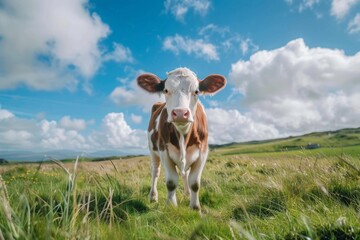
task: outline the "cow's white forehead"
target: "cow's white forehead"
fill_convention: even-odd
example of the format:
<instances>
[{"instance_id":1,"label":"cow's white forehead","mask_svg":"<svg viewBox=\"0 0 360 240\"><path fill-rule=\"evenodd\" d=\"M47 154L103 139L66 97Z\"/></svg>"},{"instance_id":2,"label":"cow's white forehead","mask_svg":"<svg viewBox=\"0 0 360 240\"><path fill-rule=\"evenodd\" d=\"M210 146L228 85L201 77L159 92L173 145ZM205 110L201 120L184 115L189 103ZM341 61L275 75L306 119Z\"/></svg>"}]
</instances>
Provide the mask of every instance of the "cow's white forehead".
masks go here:
<instances>
[{"instance_id":1,"label":"cow's white forehead","mask_svg":"<svg viewBox=\"0 0 360 240\"><path fill-rule=\"evenodd\" d=\"M181 89L184 91L190 90L194 90L198 88L198 80L196 74L187 68L178 68L168 73L167 72L168 77L165 83L166 88L173 89L173 90L182 88Z\"/></svg>"}]
</instances>

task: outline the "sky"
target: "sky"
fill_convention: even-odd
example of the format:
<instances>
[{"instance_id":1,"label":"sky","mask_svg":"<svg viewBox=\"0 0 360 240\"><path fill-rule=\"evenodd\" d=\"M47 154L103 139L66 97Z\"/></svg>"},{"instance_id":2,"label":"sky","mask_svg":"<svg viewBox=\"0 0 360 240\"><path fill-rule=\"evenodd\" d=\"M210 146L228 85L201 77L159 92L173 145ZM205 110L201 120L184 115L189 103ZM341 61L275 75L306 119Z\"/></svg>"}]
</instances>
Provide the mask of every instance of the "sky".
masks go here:
<instances>
[{"instance_id":1,"label":"sky","mask_svg":"<svg viewBox=\"0 0 360 240\"><path fill-rule=\"evenodd\" d=\"M146 131L152 103L163 100L161 95L147 93L136 86L136 77L141 73L150 72L165 80L167 72L179 67L189 67L200 80L211 74L221 74L227 78L227 87L214 96L200 96L201 101L206 109L209 125L209 144L219 144L286 137L317 131L323 131L360 126L360 0L179 0L134 1L86 0L64 0L60 1L38 0L0 0L0 150L32 151L71 150L88 152L106 150L147 153Z\"/></svg>"}]
</instances>

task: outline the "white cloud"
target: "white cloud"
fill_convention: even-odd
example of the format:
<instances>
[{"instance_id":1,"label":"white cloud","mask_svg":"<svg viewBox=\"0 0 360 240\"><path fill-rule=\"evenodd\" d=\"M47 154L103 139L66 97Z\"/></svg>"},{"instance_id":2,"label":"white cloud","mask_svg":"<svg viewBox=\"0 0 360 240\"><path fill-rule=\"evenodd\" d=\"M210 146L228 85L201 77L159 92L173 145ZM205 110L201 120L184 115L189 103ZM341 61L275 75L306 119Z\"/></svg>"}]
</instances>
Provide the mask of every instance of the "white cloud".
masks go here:
<instances>
[{"instance_id":1,"label":"white cloud","mask_svg":"<svg viewBox=\"0 0 360 240\"><path fill-rule=\"evenodd\" d=\"M132 148L145 149L147 145L146 140L146 131L137 129L133 129L129 126L125 120L123 113L109 113L104 117L101 130L91 135L90 138L91 142L96 146L101 149L123 149Z\"/></svg>"},{"instance_id":2,"label":"white cloud","mask_svg":"<svg viewBox=\"0 0 360 240\"><path fill-rule=\"evenodd\" d=\"M116 87L111 93L109 97L113 102L122 107L131 106L140 106L143 110L147 112L151 110L152 105L157 102L164 102L165 100L163 96L159 94L151 94L142 89L137 85L135 77L128 83L123 83L123 86Z\"/></svg>"},{"instance_id":3,"label":"white cloud","mask_svg":"<svg viewBox=\"0 0 360 240\"><path fill-rule=\"evenodd\" d=\"M208 37L208 35L213 34L220 34L220 36L224 37L228 34L230 33L230 29L227 27L221 27L217 25L213 24L208 24L200 29L198 33L201 37L202 36Z\"/></svg>"},{"instance_id":4,"label":"white cloud","mask_svg":"<svg viewBox=\"0 0 360 240\"><path fill-rule=\"evenodd\" d=\"M138 124L142 122L142 116L134 114L132 114L130 115L132 122L133 120L133 122Z\"/></svg>"},{"instance_id":5,"label":"white cloud","mask_svg":"<svg viewBox=\"0 0 360 240\"><path fill-rule=\"evenodd\" d=\"M108 61L111 60L117 62L127 62L131 63L134 62L134 58L133 57L130 49L126 47L121 44L117 43L113 43L114 51L105 55L104 57L104 61Z\"/></svg>"},{"instance_id":6,"label":"white cloud","mask_svg":"<svg viewBox=\"0 0 360 240\"><path fill-rule=\"evenodd\" d=\"M80 131L85 129L86 127L86 121L82 119L73 119L69 116L65 116L61 118L59 122L59 126L60 126L63 128L67 129Z\"/></svg>"},{"instance_id":7,"label":"white cloud","mask_svg":"<svg viewBox=\"0 0 360 240\"><path fill-rule=\"evenodd\" d=\"M164 2L166 13L171 12L175 17L178 21L184 21L185 16L189 11L191 9L196 13L202 15L206 15L211 5L210 0L165 0L165 4Z\"/></svg>"},{"instance_id":8,"label":"white cloud","mask_svg":"<svg viewBox=\"0 0 360 240\"><path fill-rule=\"evenodd\" d=\"M0 89L12 89L22 85L38 90L52 90L66 88L73 91L81 83L86 91L91 91L89 82L105 60L111 60L119 62L132 62L133 60L130 49L125 47L120 44L114 43L114 52L105 55L104 50L100 49L99 43L110 34L110 29L108 25L104 24L99 16L88 9L88 0L67 0L59 1L37 0L3 0L0 6L0 73Z\"/></svg>"},{"instance_id":9,"label":"white cloud","mask_svg":"<svg viewBox=\"0 0 360 240\"><path fill-rule=\"evenodd\" d=\"M250 111L245 115L256 122L272 125L282 134L290 135L308 132L345 127L357 127L360 123L360 111L357 103L360 99L360 83L357 78L360 74L360 53L350 56L346 56L343 51L323 48L309 48L301 38L290 42L284 47L270 51L260 51L251 56L249 61L239 61L233 64L229 76L230 82L236 86L245 97L243 102Z\"/></svg>"},{"instance_id":10,"label":"white cloud","mask_svg":"<svg viewBox=\"0 0 360 240\"><path fill-rule=\"evenodd\" d=\"M8 116L9 112L11 117L4 118L0 118L0 143L1 149L11 150L14 149L28 149L32 147L34 143L36 143L38 139L37 135L32 132L37 130L34 129L39 129L36 123L36 121L32 120L23 119L17 118L14 114L7 110L3 109L3 111L6 111Z\"/></svg>"},{"instance_id":11,"label":"white cloud","mask_svg":"<svg viewBox=\"0 0 360 240\"><path fill-rule=\"evenodd\" d=\"M61 126L55 121L42 120L39 125L40 130L40 134L39 138L40 142L40 148L49 149L71 149L89 150L91 149L87 142L85 137L76 130L69 130ZM39 132L34 132L37 134ZM39 143L34 143L35 145Z\"/></svg>"},{"instance_id":12,"label":"white cloud","mask_svg":"<svg viewBox=\"0 0 360 240\"><path fill-rule=\"evenodd\" d=\"M312 9L314 5L319 3L321 1L319 0L302 0L302 1L299 5L299 12L301 12L307 9Z\"/></svg>"},{"instance_id":13,"label":"white cloud","mask_svg":"<svg viewBox=\"0 0 360 240\"><path fill-rule=\"evenodd\" d=\"M0 33L1 37L0 46L0 59L1 63L0 70L3 74L0 79L0 89L13 88L23 83L32 88L45 90L58 89L63 87L72 88L77 84L79 76L85 79L91 78L101 64L101 52L98 46L99 41L107 36L110 31L108 26L104 24L96 13L90 13L86 6L88 0L72 0L58 1L36 0L23 1L19 0L6 0L1 3L0 14ZM70 66L76 70L70 71Z\"/></svg>"},{"instance_id":14,"label":"white cloud","mask_svg":"<svg viewBox=\"0 0 360 240\"><path fill-rule=\"evenodd\" d=\"M319 5L321 1L322 0L283 0L290 6L294 4L296 8L297 11L301 13L306 10L308 9L313 10L316 14L318 18L321 18L322 16L323 15L314 10L316 5Z\"/></svg>"},{"instance_id":15,"label":"white cloud","mask_svg":"<svg viewBox=\"0 0 360 240\"><path fill-rule=\"evenodd\" d=\"M36 151L59 150L72 150L90 152L100 150L122 150L125 152L136 149L139 151L144 151L146 144L146 134L145 130L133 129L126 123L124 113L109 113L103 118L101 127L89 133L82 132L86 126L86 121L82 119L75 119L68 116L63 117L59 121L43 119L44 120L26 119L17 117L7 110L2 109L2 112L8 111L12 116L8 118L0 118L0 145L2 149L13 150L29 150Z\"/></svg>"},{"instance_id":16,"label":"white cloud","mask_svg":"<svg viewBox=\"0 0 360 240\"><path fill-rule=\"evenodd\" d=\"M5 119L10 118L15 116L9 111L4 109L3 109L0 108L0 121L1 119Z\"/></svg>"},{"instance_id":17,"label":"white cloud","mask_svg":"<svg viewBox=\"0 0 360 240\"><path fill-rule=\"evenodd\" d=\"M200 57L205 59L209 61L214 60L219 60L219 56L215 46L213 44L205 42L203 39L193 39L176 34L175 36L167 36L163 42L163 49L166 50L172 51L173 53L177 55L181 52L184 52L189 55L193 54L197 57Z\"/></svg>"},{"instance_id":18,"label":"white cloud","mask_svg":"<svg viewBox=\"0 0 360 240\"><path fill-rule=\"evenodd\" d=\"M360 2L359 0L332 0L331 11L331 15L336 17L337 19L341 19L345 17L353 6Z\"/></svg>"},{"instance_id":19,"label":"white cloud","mask_svg":"<svg viewBox=\"0 0 360 240\"><path fill-rule=\"evenodd\" d=\"M0 143L4 148L2 149L9 149L8 147L14 146L21 147L30 148L33 142L33 136L29 131L19 130L14 130L10 129L2 132L0 132L0 139L1 137Z\"/></svg>"},{"instance_id":20,"label":"white cloud","mask_svg":"<svg viewBox=\"0 0 360 240\"><path fill-rule=\"evenodd\" d=\"M235 40L240 42L240 48L243 55L245 55L251 50L253 52L257 51L259 48L258 46L254 44L252 40L249 38L244 39L240 38L239 39Z\"/></svg>"},{"instance_id":21,"label":"white cloud","mask_svg":"<svg viewBox=\"0 0 360 240\"><path fill-rule=\"evenodd\" d=\"M166 51L170 51L177 55L184 53L188 55L194 55L195 57L202 58L208 61L216 61L220 60L220 55L228 53L235 54L240 53L244 55L257 51L259 47L249 38L242 37L239 33L230 30L230 28L226 26L219 26L211 23L199 29L197 34L202 38L192 38L176 34L173 36L167 36L163 41L162 49Z\"/></svg>"},{"instance_id":22,"label":"white cloud","mask_svg":"<svg viewBox=\"0 0 360 240\"><path fill-rule=\"evenodd\" d=\"M331 7L330 12L331 16L334 16L337 20L341 20L345 18L349 13L351 9L353 9L356 4L360 3L360 0L331 0ZM316 14L318 18L320 18L324 15L318 10L315 10L315 6L320 4L324 0L283 0L289 5L293 5L294 3L300 13L307 9L309 9L313 10ZM358 23L358 19L355 17L348 25L349 32L352 33L359 31L357 27L359 25Z\"/></svg>"},{"instance_id":23,"label":"white cloud","mask_svg":"<svg viewBox=\"0 0 360 240\"><path fill-rule=\"evenodd\" d=\"M360 15L359 13L349 22L348 26L348 30L350 34L354 34L360 32Z\"/></svg>"},{"instance_id":24,"label":"white cloud","mask_svg":"<svg viewBox=\"0 0 360 240\"><path fill-rule=\"evenodd\" d=\"M234 109L230 110L227 110L219 108L211 108L206 110L209 126L209 144L222 144L232 142L240 142L252 140L258 140L274 138L279 136L278 131L273 126L257 122L248 117L243 115L239 111Z\"/></svg>"},{"instance_id":25,"label":"white cloud","mask_svg":"<svg viewBox=\"0 0 360 240\"><path fill-rule=\"evenodd\" d=\"M208 42L212 41L212 43L218 51L236 53L239 51L244 55L248 54L249 52L253 52L257 51L259 47L251 40L253 39L243 37L238 33L230 30L230 28L226 26L220 26L213 24L209 24L199 29L198 34L201 36Z\"/></svg>"}]
</instances>

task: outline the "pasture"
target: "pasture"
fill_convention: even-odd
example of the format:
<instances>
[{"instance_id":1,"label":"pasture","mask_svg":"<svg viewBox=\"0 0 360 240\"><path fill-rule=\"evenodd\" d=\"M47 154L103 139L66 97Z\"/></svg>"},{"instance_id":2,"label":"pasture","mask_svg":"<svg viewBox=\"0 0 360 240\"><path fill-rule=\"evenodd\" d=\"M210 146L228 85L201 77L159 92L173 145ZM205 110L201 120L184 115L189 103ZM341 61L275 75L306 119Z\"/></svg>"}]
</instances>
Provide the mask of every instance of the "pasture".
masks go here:
<instances>
[{"instance_id":1,"label":"pasture","mask_svg":"<svg viewBox=\"0 0 360 240\"><path fill-rule=\"evenodd\" d=\"M165 206L166 188L162 171L158 186L159 194L159 203L150 203L148 196L151 184L150 161L148 156L143 156L103 161L79 161L36 164L13 164L0 166L1 181L0 186L0 239L360 239L360 154L359 133L350 133L314 135L279 140L242 144L233 144L212 149L202 177L200 196L202 207L202 215L190 209L188 197L184 195L181 180L177 193L179 207ZM310 150L299 147L304 143L311 142L320 142L322 147L318 149ZM296 146L288 151L285 146Z\"/></svg>"}]
</instances>

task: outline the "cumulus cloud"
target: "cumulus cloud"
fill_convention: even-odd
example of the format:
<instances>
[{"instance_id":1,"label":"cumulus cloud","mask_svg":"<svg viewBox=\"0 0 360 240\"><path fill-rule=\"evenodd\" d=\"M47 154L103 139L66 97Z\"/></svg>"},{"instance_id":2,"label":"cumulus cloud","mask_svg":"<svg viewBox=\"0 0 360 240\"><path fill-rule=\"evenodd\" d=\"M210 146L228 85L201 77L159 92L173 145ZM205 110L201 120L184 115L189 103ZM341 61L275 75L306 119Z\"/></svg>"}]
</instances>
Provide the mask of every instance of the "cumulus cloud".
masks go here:
<instances>
[{"instance_id":1,"label":"cumulus cloud","mask_svg":"<svg viewBox=\"0 0 360 240\"><path fill-rule=\"evenodd\" d=\"M221 144L233 142L242 142L252 140L260 140L273 138L279 136L279 132L274 126L256 122L252 119L242 114L237 110L233 109L227 110L220 108L205 109L208 117L209 129L209 144Z\"/></svg>"},{"instance_id":2,"label":"cumulus cloud","mask_svg":"<svg viewBox=\"0 0 360 240\"><path fill-rule=\"evenodd\" d=\"M7 110L3 109L1 110L6 111L8 117L10 113L10 116L12 117L0 118L0 146L2 146L2 149L10 150L15 149L31 149L33 144L39 140L38 135L40 134L35 134L34 131L39 130L38 126L36 121L32 120L17 118L14 114Z\"/></svg>"},{"instance_id":3,"label":"cumulus cloud","mask_svg":"<svg viewBox=\"0 0 360 240\"><path fill-rule=\"evenodd\" d=\"M331 10L331 15L336 17L337 19L341 19L345 17L353 6L360 2L359 0L334 0L332 1Z\"/></svg>"},{"instance_id":4,"label":"cumulus cloud","mask_svg":"<svg viewBox=\"0 0 360 240\"><path fill-rule=\"evenodd\" d=\"M9 111L4 109L3 109L0 108L0 121L1 119L5 119L10 118L15 116Z\"/></svg>"},{"instance_id":5,"label":"cumulus cloud","mask_svg":"<svg viewBox=\"0 0 360 240\"><path fill-rule=\"evenodd\" d=\"M24 148L31 148L34 138L33 134L31 132L24 130L16 130L11 129L0 132L0 143L2 147L3 145L3 149L11 150L13 146L14 147L17 147L21 149Z\"/></svg>"},{"instance_id":6,"label":"cumulus cloud","mask_svg":"<svg viewBox=\"0 0 360 240\"><path fill-rule=\"evenodd\" d=\"M331 4L330 15L335 17L336 19L341 20L345 18L353 7L360 2L360 0L331 0ZM316 5L321 5L319 4L325 2L321 0L283 0L289 5L296 6L297 9L300 13L307 9L313 10L316 14L318 18L321 18L323 14L322 14L320 8L316 9Z\"/></svg>"},{"instance_id":7,"label":"cumulus cloud","mask_svg":"<svg viewBox=\"0 0 360 240\"><path fill-rule=\"evenodd\" d=\"M101 52L98 45L99 41L107 36L110 31L109 27L103 23L98 15L89 11L86 6L88 0L73 0L57 1L35 0L24 1L18 0L4 0L0 8L0 34L1 38L0 45L1 50L0 55L1 66L0 89L11 88L24 84L32 88L46 90L57 89L65 87L74 88L78 82L78 78L88 79L92 77L101 64Z\"/></svg>"},{"instance_id":8,"label":"cumulus cloud","mask_svg":"<svg viewBox=\"0 0 360 240\"><path fill-rule=\"evenodd\" d=\"M121 149L134 148L145 149L147 145L146 141L143 140L148 138L146 136L146 131L137 129L133 129L128 125L126 121L123 113L108 113L104 118L102 122L102 127L100 131L93 133L90 137L91 142L98 148L111 149Z\"/></svg>"},{"instance_id":9,"label":"cumulus cloud","mask_svg":"<svg viewBox=\"0 0 360 240\"><path fill-rule=\"evenodd\" d=\"M139 75L143 71L137 71L136 75L131 74L131 76L122 81L122 86L116 87L111 93L109 97L113 102L122 107L127 106L140 106L144 111L148 112L151 108L154 103L159 102L165 102L163 95L157 94L151 94L142 89L137 85L135 76Z\"/></svg>"},{"instance_id":10,"label":"cumulus cloud","mask_svg":"<svg viewBox=\"0 0 360 240\"><path fill-rule=\"evenodd\" d=\"M343 51L335 49L319 48L309 48L302 39L297 39L290 42L285 46L271 51L260 51L252 55L249 61L239 61L233 64L229 76L230 82L245 96L243 104L250 110L246 115L254 121L273 126L282 134L296 134L314 131L347 127L359 127L360 111L358 107L360 84L358 80L360 73L360 53L350 56L345 55Z\"/></svg>"},{"instance_id":11,"label":"cumulus cloud","mask_svg":"<svg viewBox=\"0 0 360 240\"><path fill-rule=\"evenodd\" d=\"M142 122L142 116L134 114L129 115L131 116L131 119L133 122L138 124Z\"/></svg>"},{"instance_id":12,"label":"cumulus cloud","mask_svg":"<svg viewBox=\"0 0 360 240\"><path fill-rule=\"evenodd\" d=\"M31 150L35 151L54 150L68 150L85 151L108 150L122 150L126 152L131 149L137 149L142 152L145 148L144 139L146 139L146 134L145 130L133 129L127 124L123 113L109 113L103 118L101 127L89 133L80 132L86 129L86 121L82 119L76 119L66 116L57 121L44 119L40 120L19 118L9 111L1 108L0 115L4 116L6 112L6 118L0 118L0 144L4 149L13 150Z\"/></svg>"},{"instance_id":13,"label":"cumulus cloud","mask_svg":"<svg viewBox=\"0 0 360 240\"><path fill-rule=\"evenodd\" d=\"M195 13L202 15L206 15L209 9L211 4L209 0L165 0L165 11L174 15L177 20L183 22L186 14L192 9Z\"/></svg>"},{"instance_id":14,"label":"cumulus cloud","mask_svg":"<svg viewBox=\"0 0 360 240\"><path fill-rule=\"evenodd\" d=\"M133 58L131 50L127 47L126 47L119 43L113 43L113 48L114 48L113 52L107 53L109 54L104 55L104 61L109 61L111 60L117 62L127 62L131 63L134 62L134 58Z\"/></svg>"},{"instance_id":15,"label":"cumulus cloud","mask_svg":"<svg viewBox=\"0 0 360 240\"><path fill-rule=\"evenodd\" d=\"M199 29L198 34L204 38L207 42L211 42L218 50L218 52L230 52L237 53L239 50L242 55L257 51L259 47L253 42L251 38L241 36L239 33L230 30L230 28L225 26L220 26L213 24L209 24Z\"/></svg>"},{"instance_id":16,"label":"cumulus cloud","mask_svg":"<svg viewBox=\"0 0 360 240\"><path fill-rule=\"evenodd\" d=\"M359 13L349 22L348 26L348 30L350 34L354 34L360 32L360 15Z\"/></svg>"},{"instance_id":17,"label":"cumulus cloud","mask_svg":"<svg viewBox=\"0 0 360 240\"><path fill-rule=\"evenodd\" d=\"M0 5L0 73L0 89L13 89L22 85L38 90L53 90L65 88L73 91L81 83L86 91L91 91L89 82L105 61L134 62L130 49L118 43L114 43L114 48L113 52L100 48L99 43L109 35L110 31L109 26L103 23L99 15L89 10L88 5L88 0L69 0L59 1L37 0L4 0Z\"/></svg>"},{"instance_id":18,"label":"cumulus cloud","mask_svg":"<svg viewBox=\"0 0 360 240\"><path fill-rule=\"evenodd\" d=\"M86 121L82 119L73 119L69 116L65 116L61 118L59 122L59 126L60 126L65 129L68 129L80 131L85 129L86 127Z\"/></svg>"},{"instance_id":19,"label":"cumulus cloud","mask_svg":"<svg viewBox=\"0 0 360 240\"><path fill-rule=\"evenodd\" d=\"M40 131L39 139L41 148L50 149L76 149L87 150L91 149L86 140L84 136L80 134L77 130L63 128L60 124L55 121L42 120L39 125ZM36 134L39 132L35 132ZM34 145L36 146L36 142Z\"/></svg>"},{"instance_id":20,"label":"cumulus cloud","mask_svg":"<svg viewBox=\"0 0 360 240\"><path fill-rule=\"evenodd\" d=\"M188 55L194 55L195 57L204 59L208 61L219 61L222 54L231 53L235 54L240 53L244 55L257 51L259 47L250 38L241 36L239 33L232 31L226 26L221 26L211 23L204 26L197 31L200 38L192 38L176 34L173 36L167 36L163 41L162 49L166 51L170 51L177 55L184 53Z\"/></svg>"},{"instance_id":21,"label":"cumulus cloud","mask_svg":"<svg viewBox=\"0 0 360 240\"><path fill-rule=\"evenodd\" d=\"M172 52L177 55L181 52L184 52L189 55L193 54L197 57L203 58L209 61L214 60L219 60L219 56L216 48L213 44L206 42L202 39L193 39L176 34L175 36L167 36L163 42L163 48L164 50L168 50Z\"/></svg>"}]
</instances>

